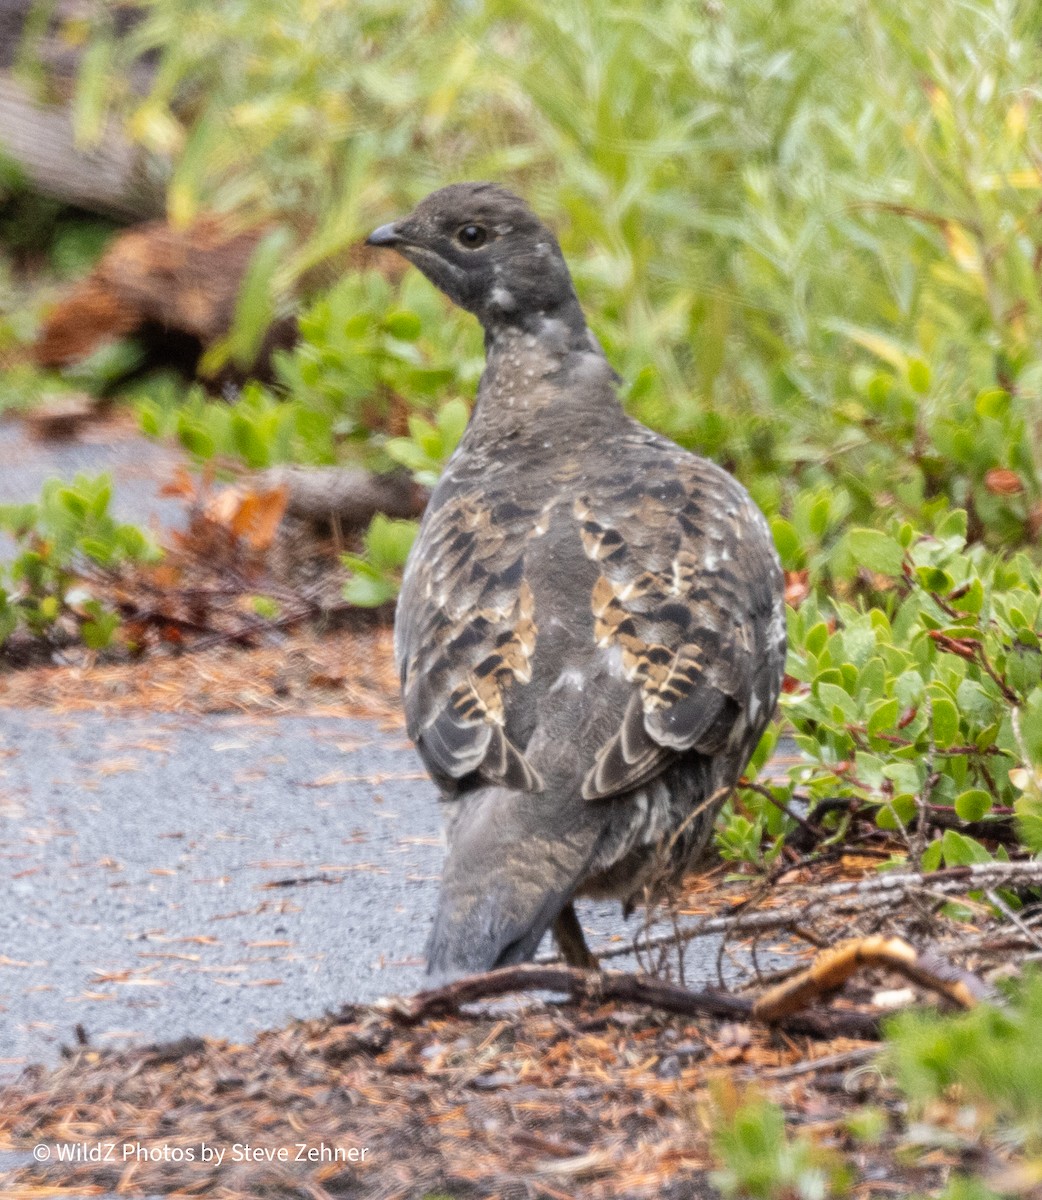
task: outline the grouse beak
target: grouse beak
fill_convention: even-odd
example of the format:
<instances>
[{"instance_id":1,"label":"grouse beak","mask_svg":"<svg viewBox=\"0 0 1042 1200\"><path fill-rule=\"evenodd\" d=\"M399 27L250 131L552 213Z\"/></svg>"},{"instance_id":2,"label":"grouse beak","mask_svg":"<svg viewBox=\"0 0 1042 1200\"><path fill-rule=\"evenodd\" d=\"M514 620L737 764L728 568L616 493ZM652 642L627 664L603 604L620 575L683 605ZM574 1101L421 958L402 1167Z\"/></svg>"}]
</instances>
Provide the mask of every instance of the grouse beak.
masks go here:
<instances>
[{"instance_id":1,"label":"grouse beak","mask_svg":"<svg viewBox=\"0 0 1042 1200\"><path fill-rule=\"evenodd\" d=\"M393 248L402 244L404 240L395 223L390 223L381 226L371 233L366 240L366 244L371 246Z\"/></svg>"}]
</instances>

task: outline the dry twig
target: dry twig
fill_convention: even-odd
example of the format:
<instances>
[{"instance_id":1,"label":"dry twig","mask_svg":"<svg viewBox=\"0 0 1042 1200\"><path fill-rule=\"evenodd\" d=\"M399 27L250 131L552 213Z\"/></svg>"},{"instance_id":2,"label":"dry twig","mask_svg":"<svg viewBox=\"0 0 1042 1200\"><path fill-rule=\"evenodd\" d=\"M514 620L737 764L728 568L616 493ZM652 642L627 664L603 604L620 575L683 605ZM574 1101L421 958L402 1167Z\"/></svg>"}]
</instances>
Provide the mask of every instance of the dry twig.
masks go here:
<instances>
[{"instance_id":1,"label":"dry twig","mask_svg":"<svg viewBox=\"0 0 1042 1200\"><path fill-rule=\"evenodd\" d=\"M971 1008L988 994L988 990L980 980L931 953L921 954L904 939L874 936L846 941L819 954L809 968L771 988L753 1003L753 1015L760 1020L775 1023L803 1009L811 1002L837 989L859 970L868 967L884 967L897 971L911 981L937 993L963 1008Z\"/></svg>"},{"instance_id":2,"label":"dry twig","mask_svg":"<svg viewBox=\"0 0 1042 1200\"><path fill-rule=\"evenodd\" d=\"M520 964L462 978L444 986L407 997L390 998L382 1003L380 1010L400 1021L410 1024L457 1012L464 1005L518 991L546 991L570 994L573 999L600 1003L611 1000L651 1007L686 1016L708 1016L740 1021L757 1019L753 1000L711 990L692 991L668 982L621 972L592 972L570 967ZM824 1014L792 1014L779 1022L789 1031L819 1037L848 1037L872 1039L878 1037L878 1021L874 1014L847 1012Z\"/></svg>"},{"instance_id":3,"label":"dry twig","mask_svg":"<svg viewBox=\"0 0 1042 1200\"><path fill-rule=\"evenodd\" d=\"M1042 862L1033 861L977 863L931 872L889 872L861 880L818 885L798 891L790 902L777 908L747 911L752 906L746 902L727 913L703 919L669 933L642 943L644 947L669 944L679 937L688 940L720 934L734 935L786 929L794 930L807 924L811 912L823 906L833 915L847 915L899 906L924 889L946 896L952 896L999 887L1019 887L1042 886ZM633 952L628 945L597 950L599 959L619 957Z\"/></svg>"}]
</instances>

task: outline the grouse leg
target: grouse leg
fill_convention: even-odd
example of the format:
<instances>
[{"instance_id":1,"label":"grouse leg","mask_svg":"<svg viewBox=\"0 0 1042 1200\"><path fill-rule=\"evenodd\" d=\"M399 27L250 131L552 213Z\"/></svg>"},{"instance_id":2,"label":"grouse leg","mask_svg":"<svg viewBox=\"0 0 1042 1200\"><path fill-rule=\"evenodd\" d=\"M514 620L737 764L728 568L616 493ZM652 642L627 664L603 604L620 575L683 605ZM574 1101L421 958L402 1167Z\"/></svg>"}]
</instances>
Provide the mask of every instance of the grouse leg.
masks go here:
<instances>
[{"instance_id":1,"label":"grouse leg","mask_svg":"<svg viewBox=\"0 0 1042 1200\"><path fill-rule=\"evenodd\" d=\"M559 949L567 963L572 966L589 970L597 970L599 966L597 959L588 948L582 928L577 917L573 903L569 901L555 920L552 928L554 937Z\"/></svg>"}]
</instances>

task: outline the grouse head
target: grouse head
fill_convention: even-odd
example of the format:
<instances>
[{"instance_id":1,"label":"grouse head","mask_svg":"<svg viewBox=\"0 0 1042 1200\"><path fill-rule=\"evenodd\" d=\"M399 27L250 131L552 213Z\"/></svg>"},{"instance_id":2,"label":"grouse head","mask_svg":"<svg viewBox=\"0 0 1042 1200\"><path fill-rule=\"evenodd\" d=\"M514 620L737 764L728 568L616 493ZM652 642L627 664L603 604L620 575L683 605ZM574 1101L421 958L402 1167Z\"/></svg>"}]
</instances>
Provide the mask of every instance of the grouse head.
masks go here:
<instances>
[{"instance_id":1,"label":"grouse head","mask_svg":"<svg viewBox=\"0 0 1042 1200\"><path fill-rule=\"evenodd\" d=\"M447 186L427 196L408 216L374 230L367 240L370 245L392 248L409 260L458 305L475 314L490 333L504 326L532 327L551 317L567 319L569 326L582 319L572 281L556 238L520 198L500 186L489 183L464 183Z\"/></svg>"}]
</instances>

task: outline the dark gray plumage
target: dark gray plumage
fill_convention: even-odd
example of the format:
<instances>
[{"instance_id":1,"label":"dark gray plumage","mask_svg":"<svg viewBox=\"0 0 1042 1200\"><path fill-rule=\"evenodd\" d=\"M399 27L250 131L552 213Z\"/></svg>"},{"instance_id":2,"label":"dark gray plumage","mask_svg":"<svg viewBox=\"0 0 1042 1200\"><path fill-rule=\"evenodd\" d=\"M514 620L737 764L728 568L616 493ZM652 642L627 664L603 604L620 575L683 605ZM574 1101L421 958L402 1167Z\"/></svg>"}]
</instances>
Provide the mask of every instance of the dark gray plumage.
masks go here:
<instances>
[{"instance_id":1,"label":"dark gray plumage","mask_svg":"<svg viewBox=\"0 0 1042 1200\"><path fill-rule=\"evenodd\" d=\"M684 450L625 416L617 395L617 378L587 326L556 238L515 195L491 184L458 184L433 192L405 219L374 231L370 243L395 248L485 326L487 362L468 429L433 494L406 569L394 633L408 729L445 799L448 854L428 954L429 973L448 976L526 960L551 925L569 962L594 966L571 905L575 895L617 896L627 908L641 898L663 846L674 877L694 862L709 836L715 814L749 758L775 707L783 675L785 629L781 573L766 522L741 485L717 466Z\"/></svg>"}]
</instances>

